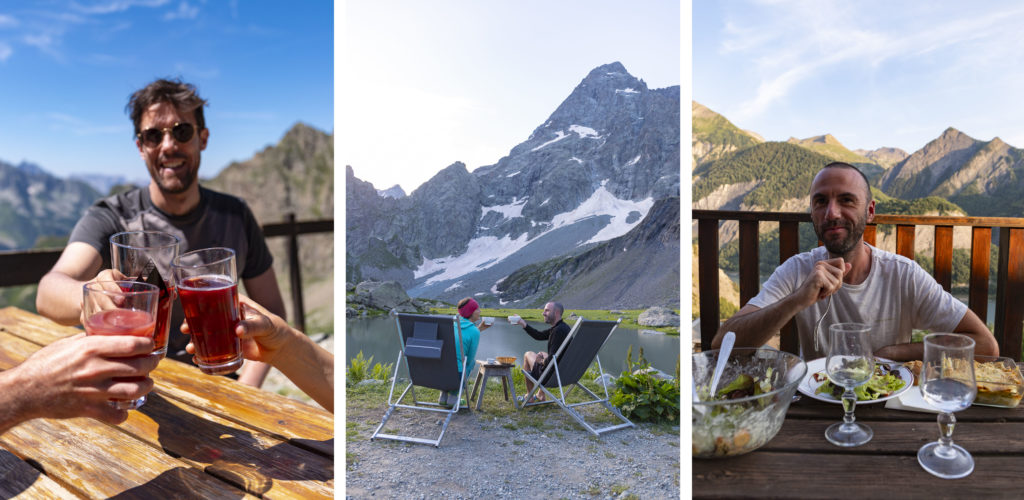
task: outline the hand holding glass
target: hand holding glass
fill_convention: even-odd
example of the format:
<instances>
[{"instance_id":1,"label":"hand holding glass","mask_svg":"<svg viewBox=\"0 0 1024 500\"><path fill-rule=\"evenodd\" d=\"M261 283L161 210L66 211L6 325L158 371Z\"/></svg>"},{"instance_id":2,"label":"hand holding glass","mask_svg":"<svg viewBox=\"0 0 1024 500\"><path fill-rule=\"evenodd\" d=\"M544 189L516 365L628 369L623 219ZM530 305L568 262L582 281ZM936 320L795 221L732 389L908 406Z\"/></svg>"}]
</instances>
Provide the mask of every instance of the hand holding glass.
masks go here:
<instances>
[{"instance_id":1,"label":"hand holding glass","mask_svg":"<svg viewBox=\"0 0 1024 500\"><path fill-rule=\"evenodd\" d=\"M194 359L198 367L206 374L223 374L235 372L243 362L239 339L234 331L240 321L235 252L227 248L210 248L186 253L176 258L172 267L178 292L196 352Z\"/></svg>"},{"instance_id":2,"label":"hand holding glass","mask_svg":"<svg viewBox=\"0 0 1024 500\"><path fill-rule=\"evenodd\" d=\"M159 289L151 284L132 281L101 281L88 283L83 286L83 311L85 319L84 325L87 335L129 335L153 338L156 324L156 316L159 297ZM120 409L136 409L142 406L146 400L144 396L134 400L110 400L111 406Z\"/></svg>"},{"instance_id":3,"label":"hand holding glass","mask_svg":"<svg viewBox=\"0 0 1024 500\"><path fill-rule=\"evenodd\" d=\"M874 358L869 336L870 330L867 324L853 323L838 323L830 326L828 353L826 361L826 374L833 383L845 389L841 399L845 413L843 422L834 424L827 428L825 435L826 439L837 446L850 447L862 445L871 440L873 433L870 427L855 422L854 412L857 399L854 388L868 382L874 373Z\"/></svg>"},{"instance_id":4,"label":"hand holding glass","mask_svg":"<svg viewBox=\"0 0 1024 500\"><path fill-rule=\"evenodd\" d=\"M971 405L977 393L974 369L974 340L964 335L948 333L933 333L924 338L924 356L920 387L923 399L941 412L937 418L940 431L939 440L925 445L918 451L918 461L925 470L938 477L948 479L962 478L970 474L974 468L973 458L966 450L951 441L956 420L952 412L963 410Z\"/></svg>"},{"instance_id":5,"label":"hand holding glass","mask_svg":"<svg viewBox=\"0 0 1024 500\"><path fill-rule=\"evenodd\" d=\"M159 290L160 294L154 339L156 346L153 355L162 357L166 354L169 335L171 310L176 296L171 266L179 251L179 238L167 233L155 231L133 231L114 234L109 239L111 247L111 266L125 275L129 280L146 281L153 265L164 283L164 287Z\"/></svg>"}]
</instances>

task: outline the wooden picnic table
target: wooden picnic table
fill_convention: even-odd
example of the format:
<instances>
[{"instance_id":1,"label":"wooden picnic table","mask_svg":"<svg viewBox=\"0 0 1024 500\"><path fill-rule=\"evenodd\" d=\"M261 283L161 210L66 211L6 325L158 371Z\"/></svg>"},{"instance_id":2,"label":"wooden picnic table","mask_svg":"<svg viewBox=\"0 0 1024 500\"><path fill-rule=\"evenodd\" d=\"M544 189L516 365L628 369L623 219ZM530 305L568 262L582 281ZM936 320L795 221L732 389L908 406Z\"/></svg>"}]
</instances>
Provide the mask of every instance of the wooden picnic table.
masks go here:
<instances>
[{"instance_id":1,"label":"wooden picnic table","mask_svg":"<svg viewBox=\"0 0 1024 500\"><path fill-rule=\"evenodd\" d=\"M1022 468L1024 464L1024 406L1012 409L973 406L955 414L957 421L953 436L954 443L964 447L975 459L975 471L963 479L945 480L928 474L917 462L917 452L924 444L937 440L939 432L935 414L886 409L883 403L856 406L855 418L873 428L874 435L871 441L862 446L844 449L831 444L824 437L825 428L842 420L842 405L823 402L805 396L791 404L780 432L763 447L748 454L730 458L692 460L693 498L933 498L1000 498L1020 496Z\"/></svg>"},{"instance_id":2,"label":"wooden picnic table","mask_svg":"<svg viewBox=\"0 0 1024 500\"><path fill-rule=\"evenodd\" d=\"M205 375L193 366L165 358L151 375L156 385L143 408L129 412L129 420L115 427L89 418L29 420L0 435L0 499L23 495L27 498L255 498L334 498L333 415L322 409L238 383L227 377ZM43 346L82 330L61 326L37 315L12 307L0 309L0 370L11 368Z\"/></svg>"}]
</instances>

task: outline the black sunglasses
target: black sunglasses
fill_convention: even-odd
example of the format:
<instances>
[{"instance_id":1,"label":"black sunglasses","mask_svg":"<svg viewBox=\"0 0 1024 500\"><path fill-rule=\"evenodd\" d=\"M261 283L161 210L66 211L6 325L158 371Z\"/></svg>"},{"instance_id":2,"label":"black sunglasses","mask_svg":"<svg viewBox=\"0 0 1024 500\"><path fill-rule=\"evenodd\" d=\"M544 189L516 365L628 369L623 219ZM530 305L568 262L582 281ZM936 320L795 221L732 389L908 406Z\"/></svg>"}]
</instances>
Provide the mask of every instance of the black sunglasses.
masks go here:
<instances>
[{"instance_id":1,"label":"black sunglasses","mask_svg":"<svg viewBox=\"0 0 1024 500\"><path fill-rule=\"evenodd\" d=\"M165 133L170 132L172 137L179 143L185 143L192 139L195 132L195 126L189 123L175 123L172 128L147 128L137 135L145 145L152 147L159 146L163 139Z\"/></svg>"}]
</instances>

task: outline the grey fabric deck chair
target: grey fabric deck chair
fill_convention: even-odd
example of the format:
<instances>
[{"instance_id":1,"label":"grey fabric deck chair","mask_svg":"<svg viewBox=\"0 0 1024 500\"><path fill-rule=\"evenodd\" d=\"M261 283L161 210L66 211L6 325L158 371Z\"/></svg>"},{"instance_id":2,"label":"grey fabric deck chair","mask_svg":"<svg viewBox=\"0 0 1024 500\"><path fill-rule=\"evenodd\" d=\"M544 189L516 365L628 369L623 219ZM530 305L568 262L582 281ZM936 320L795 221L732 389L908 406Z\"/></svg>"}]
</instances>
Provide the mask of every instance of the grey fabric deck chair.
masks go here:
<instances>
[{"instance_id":1,"label":"grey fabric deck chair","mask_svg":"<svg viewBox=\"0 0 1024 500\"><path fill-rule=\"evenodd\" d=\"M417 315L399 313L396 318L401 347L396 364L396 375L392 380L388 398L388 408L381 422L370 439L385 439L432 445L438 448L453 415L457 413L461 404L465 382L465 373L469 370L464 354L460 357L455 344L463 345L458 316ZM430 439L381 433L385 424L398 408L446 414L440 434L436 439ZM414 386L449 391L458 390L458 404L449 409L437 403L421 401L416 398ZM404 363L411 379L397 400L393 400L398 369ZM411 404L402 404L407 395L411 395ZM458 362L463 368L460 374L456 362L458 356Z\"/></svg>"},{"instance_id":2,"label":"grey fabric deck chair","mask_svg":"<svg viewBox=\"0 0 1024 500\"><path fill-rule=\"evenodd\" d=\"M525 396L524 401L530 401L539 391L543 391L548 397L547 401L540 402L524 403L524 407L555 403L572 416L578 423L595 436L599 436L603 433L634 426L619 410L609 403L608 387L603 382L604 378L598 353L622 320L606 321L586 320L581 316L574 325L551 361L547 363L538 381L523 369L524 376L534 384L533 389ZM584 417L576 408L599 403L622 422L601 428L596 428L587 422ZM580 380L595 359L604 391L604 399L579 383ZM569 404L565 398L577 387L595 399ZM557 388L559 395L555 396L550 389Z\"/></svg>"}]
</instances>

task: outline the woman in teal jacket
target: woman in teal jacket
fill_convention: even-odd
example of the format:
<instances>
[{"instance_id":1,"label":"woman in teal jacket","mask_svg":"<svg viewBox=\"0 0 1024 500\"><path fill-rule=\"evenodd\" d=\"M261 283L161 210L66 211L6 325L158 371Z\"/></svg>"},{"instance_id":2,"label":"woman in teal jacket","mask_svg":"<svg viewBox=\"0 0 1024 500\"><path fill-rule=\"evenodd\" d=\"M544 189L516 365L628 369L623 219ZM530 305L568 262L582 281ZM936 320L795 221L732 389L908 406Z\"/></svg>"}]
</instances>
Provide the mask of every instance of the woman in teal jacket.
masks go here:
<instances>
[{"instance_id":1,"label":"woman in teal jacket","mask_svg":"<svg viewBox=\"0 0 1024 500\"><path fill-rule=\"evenodd\" d=\"M461 346L457 345L458 359L463 360L461 354L465 351L467 370L464 379L468 385L469 379L469 373L475 365L475 356L478 348L481 331L486 330L490 325L482 324L479 304L473 299L468 297L459 301L457 305L460 318L460 325L462 340ZM455 405L458 392L453 391L446 394L442 393L439 402L448 405ZM461 374L463 365L459 363L458 368Z\"/></svg>"}]
</instances>

